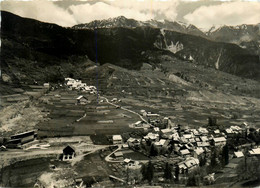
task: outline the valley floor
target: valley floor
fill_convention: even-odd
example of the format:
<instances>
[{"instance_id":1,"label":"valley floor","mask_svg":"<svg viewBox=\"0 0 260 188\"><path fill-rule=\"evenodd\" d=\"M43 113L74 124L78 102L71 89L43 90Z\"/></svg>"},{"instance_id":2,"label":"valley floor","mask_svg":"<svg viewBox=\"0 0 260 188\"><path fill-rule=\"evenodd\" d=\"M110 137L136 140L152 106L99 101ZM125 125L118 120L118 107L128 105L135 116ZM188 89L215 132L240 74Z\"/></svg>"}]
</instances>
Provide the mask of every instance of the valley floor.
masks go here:
<instances>
[{"instance_id":1,"label":"valley floor","mask_svg":"<svg viewBox=\"0 0 260 188\"><path fill-rule=\"evenodd\" d=\"M163 186L169 184L176 187L187 185L188 175L182 174L180 182L162 180L165 163L179 164L185 158L177 152L168 155L162 153L155 156L151 156L146 146L138 150L126 141L130 138L140 139L153 132L156 126L163 130L163 119L168 116L173 126L186 130L205 128L213 132L217 130L224 131L233 126L238 126L243 130L248 126L259 132L260 124L260 86L258 82L239 78L211 69L206 71L195 64L189 63L185 67L179 62L170 65L170 61L166 61L154 69L149 64L145 64L140 71L131 71L111 65L103 65L104 69L112 69L113 73L107 78L100 78L99 95L68 88L66 84L53 89L47 89L43 87L30 85L24 88L20 88L18 92L1 96L0 129L2 138L7 138L18 133L33 130L37 131L37 139L26 144L22 144L20 149L7 148L7 151L0 151L1 163L1 172L0 185L14 187L27 186L31 187L36 183L49 188L53 184L58 184L64 187L78 186L82 182L86 185L104 185L108 187L125 186L128 176L124 159L129 159L145 164L151 161L155 165L154 185ZM231 148L229 157L231 166L218 167L215 173L216 183L207 187L230 186L242 186L237 180L245 181L239 175L236 168L242 162L233 158L235 148ZM73 147L77 154L73 160L67 161L58 160L64 149L68 145ZM233 138L226 137L236 148L241 143L245 144L241 136ZM126 144L114 144L112 135L121 135ZM77 99L82 94L88 99L88 103L83 105L77 104ZM208 117L217 118L217 127L208 127ZM158 114L158 118L152 119L142 113ZM206 155L207 162L210 163L211 155ZM229 174L234 174L234 177L225 178ZM213 147L204 150L210 153ZM211 171L203 167L206 174ZM148 182L139 182L140 186ZM252 141L249 145L256 144ZM115 157L115 153L121 156Z\"/></svg>"}]
</instances>

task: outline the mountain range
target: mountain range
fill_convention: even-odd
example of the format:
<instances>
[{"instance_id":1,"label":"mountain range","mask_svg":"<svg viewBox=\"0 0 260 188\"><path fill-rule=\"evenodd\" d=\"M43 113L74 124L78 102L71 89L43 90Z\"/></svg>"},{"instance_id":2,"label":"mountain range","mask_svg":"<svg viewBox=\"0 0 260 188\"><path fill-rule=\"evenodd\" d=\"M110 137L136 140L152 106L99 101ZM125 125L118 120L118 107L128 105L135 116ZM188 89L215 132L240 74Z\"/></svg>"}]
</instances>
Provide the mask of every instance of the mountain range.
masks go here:
<instances>
[{"instance_id":1,"label":"mountain range","mask_svg":"<svg viewBox=\"0 0 260 188\"><path fill-rule=\"evenodd\" d=\"M224 26L214 31L203 32L193 25L186 25L180 22L158 21L154 20L142 22L120 16L113 19L89 22L91 23L77 25L70 28L61 27L55 24L45 23L32 19L24 18L5 11L1 11L1 59L2 79L6 82L29 82L32 80L37 80L42 82L55 80L60 77L68 76L72 73L76 75L84 74L84 70L89 64L85 62L96 62L101 65L108 63L113 64L128 69L140 69L143 63L148 63L154 66L158 66L158 61L150 56L155 53L166 54L177 58L182 61L212 68L245 78L260 80L259 37L259 25L246 25L235 27Z\"/></svg>"},{"instance_id":2,"label":"mountain range","mask_svg":"<svg viewBox=\"0 0 260 188\"><path fill-rule=\"evenodd\" d=\"M257 55L259 53L258 51L260 44L260 23L254 25L246 24L235 26L229 26L225 25L219 27L213 26L207 31L203 31L195 26L196 25L188 24L178 21L174 21L174 22L166 20L160 21L154 20L142 21L138 21L133 19L129 19L123 16L119 16L121 17L112 18L104 20L96 20L88 23L75 25L73 28L78 29L85 29L106 28L121 27L128 28L132 28L144 26L156 28L164 28L164 29L203 37L207 39L220 42L224 42L233 43L238 45L243 48L247 48L254 51Z\"/></svg>"}]
</instances>

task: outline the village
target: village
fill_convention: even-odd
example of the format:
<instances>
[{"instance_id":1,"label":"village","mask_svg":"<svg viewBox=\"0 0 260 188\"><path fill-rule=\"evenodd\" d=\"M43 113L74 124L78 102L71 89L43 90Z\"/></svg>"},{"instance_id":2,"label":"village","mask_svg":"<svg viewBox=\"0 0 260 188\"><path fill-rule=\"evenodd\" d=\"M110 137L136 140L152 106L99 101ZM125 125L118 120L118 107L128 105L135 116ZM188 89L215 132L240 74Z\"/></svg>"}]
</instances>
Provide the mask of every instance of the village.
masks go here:
<instances>
[{"instance_id":1,"label":"village","mask_svg":"<svg viewBox=\"0 0 260 188\"><path fill-rule=\"evenodd\" d=\"M77 167L66 174L72 177L60 187L69 187L110 186L110 187L151 185L156 186L198 186L220 184L224 186L232 186L241 181L254 180L259 177L260 155L260 129L246 123L233 126L219 125L216 118L212 116L208 117L208 124L193 128L178 123L170 117L164 117L159 114L142 109L138 111L124 107L121 99L114 97L107 98L99 94L96 86L89 86L81 81L66 77L64 85L52 86L45 82L44 87L47 91L42 97L49 106L49 97L58 104L57 110L73 106L73 112L81 115L70 115L72 120L64 129L63 133L54 133L60 128L54 121L55 127L48 127L55 118L59 117L59 112L44 124L37 129L21 132L0 138L0 156L4 159L1 164L2 168L11 164L16 157L32 159L36 156L47 157L51 158L50 170L67 167L71 165ZM91 124L86 133L79 126L90 118L94 118L92 106L97 101L102 105L96 108L97 112L105 118L97 121L98 127L93 127L96 123ZM99 161L93 176L88 175L88 179L82 175L77 175L81 166L93 166L88 157L93 155L98 157ZM49 183L42 176L35 180L34 187L46 187ZM118 119L106 118L113 111L119 111L122 116ZM62 88L67 92L75 92L72 99L67 97L73 95L57 93ZM101 131L108 130L100 136L93 132L96 128ZM117 121L125 123L124 127L113 125ZM61 179L66 176L62 174L55 179ZM62 106L61 100L66 100L66 105ZM56 171L51 171L53 177ZM111 131L113 126L116 131ZM51 137L47 135L53 132ZM17 156L9 156L15 153ZM69 174L73 172L77 174Z\"/></svg>"}]
</instances>

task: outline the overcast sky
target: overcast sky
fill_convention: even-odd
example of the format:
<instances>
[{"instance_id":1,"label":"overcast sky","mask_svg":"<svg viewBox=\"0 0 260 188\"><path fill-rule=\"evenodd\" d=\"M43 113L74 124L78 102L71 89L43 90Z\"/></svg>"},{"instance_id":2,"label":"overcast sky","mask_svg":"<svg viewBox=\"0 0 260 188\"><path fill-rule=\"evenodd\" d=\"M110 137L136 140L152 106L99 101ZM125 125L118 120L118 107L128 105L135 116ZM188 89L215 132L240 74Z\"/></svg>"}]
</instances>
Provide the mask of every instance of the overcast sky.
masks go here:
<instances>
[{"instance_id":1,"label":"overcast sky","mask_svg":"<svg viewBox=\"0 0 260 188\"><path fill-rule=\"evenodd\" d=\"M94 0L84 1L69 0L57 1L37 0L33 1L6 1L1 1L1 10L5 10L19 15L25 17L33 18L42 21L54 23L63 26L72 26L81 23L86 23L95 20L105 19L122 15L128 18L132 18L143 21L151 19L161 20L166 19L172 21L181 21L193 24L200 28L208 29L213 25L217 26L224 25L255 24L260 22L260 0L244 1L234 0L219 1L211 0L168 0L116 0L98 1Z\"/></svg>"}]
</instances>

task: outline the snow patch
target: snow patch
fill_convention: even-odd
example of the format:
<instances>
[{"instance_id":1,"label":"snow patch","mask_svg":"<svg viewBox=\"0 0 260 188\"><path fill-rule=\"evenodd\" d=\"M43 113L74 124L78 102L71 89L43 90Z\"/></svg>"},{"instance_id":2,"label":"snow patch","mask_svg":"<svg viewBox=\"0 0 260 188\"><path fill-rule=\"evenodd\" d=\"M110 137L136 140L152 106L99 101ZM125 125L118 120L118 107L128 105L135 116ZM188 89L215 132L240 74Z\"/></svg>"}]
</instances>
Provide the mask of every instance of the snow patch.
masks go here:
<instances>
[{"instance_id":1,"label":"snow patch","mask_svg":"<svg viewBox=\"0 0 260 188\"><path fill-rule=\"evenodd\" d=\"M184 49L183 44L178 41L177 41L175 45L171 40L171 45L168 46L168 50L172 52L173 53L177 53L179 51Z\"/></svg>"},{"instance_id":2,"label":"snow patch","mask_svg":"<svg viewBox=\"0 0 260 188\"><path fill-rule=\"evenodd\" d=\"M170 45L168 45L166 40L165 33L164 29L160 29L161 34L163 37L163 42L165 46L165 48L163 48L163 44L161 42L160 45L157 43L153 44L156 46L160 48L160 49L164 49L168 50L173 53L176 53L181 50L184 49L183 44L178 41L177 41L175 45L172 40Z\"/></svg>"},{"instance_id":3,"label":"snow patch","mask_svg":"<svg viewBox=\"0 0 260 188\"><path fill-rule=\"evenodd\" d=\"M215 67L218 71L219 69L219 62L222 52L222 48L221 50L217 60L215 64Z\"/></svg>"}]
</instances>

